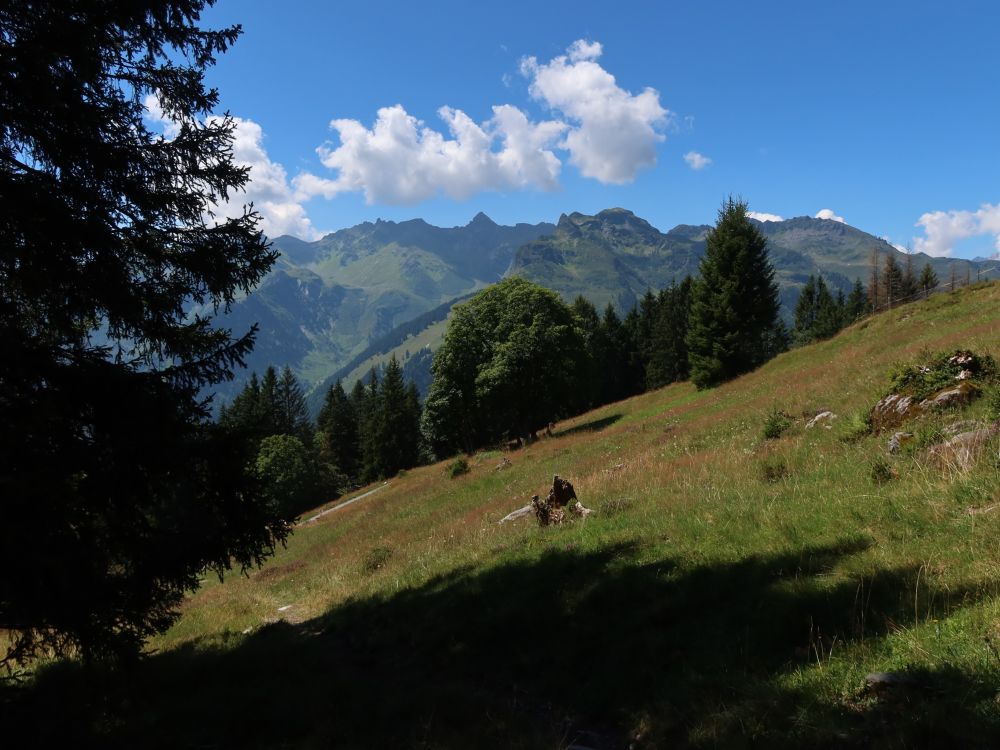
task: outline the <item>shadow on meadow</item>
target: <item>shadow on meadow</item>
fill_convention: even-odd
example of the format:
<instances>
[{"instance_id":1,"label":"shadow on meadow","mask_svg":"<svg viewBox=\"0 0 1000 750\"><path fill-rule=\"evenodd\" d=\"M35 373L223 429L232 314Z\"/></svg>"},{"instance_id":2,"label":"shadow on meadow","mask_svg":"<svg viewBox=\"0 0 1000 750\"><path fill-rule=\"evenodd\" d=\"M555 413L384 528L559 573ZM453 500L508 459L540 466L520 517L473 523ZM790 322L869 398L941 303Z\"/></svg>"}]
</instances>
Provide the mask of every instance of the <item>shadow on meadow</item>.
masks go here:
<instances>
[{"instance_id":1,"label":"shadow on meadow","mask_svg":"<svg viewBox=\"0 0 1000 750\"><path fill-rule=\"evenodd\" d=\"M892 703L863 697L860 683L855 702L831 703L781 687L779 677L821 656L834 635L839 645L877 639L912 616L916 569L881 571L870 580L833 584L827 575L842 558L864 551L866 543L850 540L792 553L682 569L668 559L641 564L641 549L623 546L586 554L567 548L479 573L466 569L394 595L348 602L300 626L278 622L233 645L194 645L146 658L127 679L107 679L115 687L86 693L79 668L53 668L7 705L40 743L129 747L564 748L573 744L601 748L643 747L710 746L938 746L948 741L961 746L991 745L999 726L973 710L996 693L957 672L923 673L918 691ZM976 596L970 591L950 591L955 606ZM950 605L939 597L938 615Z\"/></svg>"},{"instance_id":2,"label":"shadow on meadow","mask_svg":"<svg viewBox=\"0 0 1000 750\"><path fill-rule=\"evenodd\" d=\"M554 434L555 437L565 437L583 433L598 432L603 430L619 421L624 416L620 413L615 413L604 417L592 420L561 430L557 430Z\"/></svg>"}]
</instances>

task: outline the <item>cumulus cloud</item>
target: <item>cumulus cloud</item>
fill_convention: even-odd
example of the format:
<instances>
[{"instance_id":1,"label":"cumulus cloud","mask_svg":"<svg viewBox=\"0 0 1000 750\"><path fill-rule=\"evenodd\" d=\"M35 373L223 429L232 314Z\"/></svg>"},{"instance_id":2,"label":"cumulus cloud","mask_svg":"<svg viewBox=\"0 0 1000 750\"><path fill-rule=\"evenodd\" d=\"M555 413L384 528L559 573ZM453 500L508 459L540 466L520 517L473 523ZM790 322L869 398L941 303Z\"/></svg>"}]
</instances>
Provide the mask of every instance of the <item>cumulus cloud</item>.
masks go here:
<instances>
[{"instance_id":1,"label":"cumulus cloud","mask_svg":"<svg viewBox=\"0 0 1000 750\"><path fill-rule=\"evenodd\" d=\"M664 139L662 132L671 114L659 104L659 94L650 88L635 96L617 85L614 78L595 61L604 53L600 43L578 39L564 54L544 64L532 57L521 60L521 73L529 79L529 93L549 110L553 119L534 121L520 108L507 104L492 107L492 117L479 124L458 108L442 107L437 113L444 127L438 130L415 117L399 104L379 109L371 128L355 119L334 119L330 124L340 143L325 143L317 149L322 164L335 173L331 178L304 172L292 181L300 200L319 195L329 198L344 192L364 192L367 202L410 205L441 194L461 200L486 190L558 189L562 163L556 152L564 151L584 175L608 184L631 182L638 170L656 163L656 144Z\"/></svg>"},{"instance_id":2,"label":"cumulus cloud","mask_svg":"<svg viewBox=\"0 0 1000 750\"><path fill-rule=\"evenodd\" d=\"M341 144L335 148L326 143L317 149L322 163L339 174L333 180L306 173L295 178L294 185L299 196L305 198L320 194L328 198L342 192L362 191L369 203L414 204L441 193L456 199L466 199L483 190L502 190L535 187L550 191L557 187L561 164L551 148L567 126L553 120L533 123L516 107L505 105L493 107L493 118L479 125L460 110L444 107L437 111L452 137L445 137L396 105L380 109L373 127L369 129L356 120L342 119L332 121L331 126L339 135Z\"/></svg>"},{"instance_id":3,"label":"cumulus cloud","mask_svg":"<svg viewBox=\"0 0 1000 750\"><path fill-rule=\"evenodd\" d=\"M923 227L924 237L915 238L915 250L933 256L951 256L955 245L960 240L980 236L993 236L996 248L1000 253L1000 203L994 205L985 203L976 211L959 210L927 212L922 215L914 226Z\"/></svg>"},{"instance_id":4,"label":"cumulus cloud","mask_svg":"<svg viewBox=\"0 0 1000 750\"><path fill-rule=\"evenodd\" d=\"M684 160L692 170L699 171L710 165L713 161L712 159L694 151L690 151L683 156Z\"/></svg>"},{"instance_id":5,"label":"cumulus cloud","mask_svg":"<svg viewBox=\"0 0 1000 750\"><path fill-rule=\"evenodd\" d=\"M596 62L604 51L600 43L578 40L571 45L566 55L557 56L548 63L540 63L532 56L521 61L521 72L530 79L529 92L535 98L563 116L571 125L559 146L569 152L571 161L585 176L594 178L604 183L621 184L632 181L640 169L650 167L656 163L656 144L664 140L663 129L671 120L671 113L660 105L658 92L650 87L635 95L618 86L614 77Z\"/></svg>"},{"instance_id":6,"label":"cumulus cloud","mask_svg":"<svg viewBox=\"0 0 1000 750\"><path fill-rule=\"evenodd\" d=\"M844 218L835 214L833 210L828 208L824 208L815 214L815 218L829 220L841 223L846 223Z\"/></svg>"},{"instance_id":7,"label":"cumulus cloud","mask_svg":"<svg viewBox=\"0 0 1000 750\"><path fill-rule=\"evenodd\" d=\"M249 167L249 180L243 193L234 194L229 201L217 205L213 210L219 217L234 218L242 215L244 205L252 203L261 216L261 227L267 236L272 237L289 234L306 239L317 239L320 234L312 225L301 202L303 197L292 189L283 166L269 158L263 145L264 135L261 125L249 119L234 117L233 162L239 165ZM179 132L179 125L164 114L156 97L149 94L144 101L148 121L161 128L164 139L173 139Z\"/></svg>"},{"instance_id":8,"label":"cumulus cloud","mask_svg":"<svg viewBox=\"0 0 1000 750\"><path fill-rule=\"evenodd\" d=\"M774 214L754 211L750 211L746 214L751 218L763 222L780 222L784 221L784 217Z\"/></svg>"}]
</instances>

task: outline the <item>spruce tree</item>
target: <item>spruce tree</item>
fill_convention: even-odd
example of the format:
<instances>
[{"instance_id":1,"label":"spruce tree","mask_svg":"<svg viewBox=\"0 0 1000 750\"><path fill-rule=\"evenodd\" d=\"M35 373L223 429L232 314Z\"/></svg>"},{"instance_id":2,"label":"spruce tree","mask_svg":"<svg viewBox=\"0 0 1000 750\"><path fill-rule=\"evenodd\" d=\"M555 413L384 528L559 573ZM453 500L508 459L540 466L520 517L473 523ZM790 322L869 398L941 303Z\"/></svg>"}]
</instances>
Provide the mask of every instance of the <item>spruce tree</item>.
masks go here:
<instances>
[{"instance_id":1,"label":"spruce tree","mask_svg":"<svg viewBox=\"0 0 1000 750\"><path fill-rule=\"evenodd\" d=\"M604 311L601 323L601 337L605 347L601 353L601 367L603 374L602 390L600 399L600 403L610 403L623 399L626 394L626 371L624 334L621 321L612 304L608 303Z\"/></svg>"},{"instance_id":2,"label":"spruce tree","mask_svg":"<svg viewBox=\"0 0 1000 750\"><path fill-rule=\"evenodd\" d=\"M317 427L322 435L323 450L328 460L343 474L352 480L358 479L359 440L358 421L355 405L347 396L339 379L329 388L325 396L323 405L317 417Z\"/></svg>"},{"instance_id":3,"label":"spruce tree","mask_svg":"<svg viewBox=\"0 0 1000 750\"><path fill-rule=\"evenodd\" d=\"M925 297L929 296L930 292L937 287L939 282L937 276L929 262L925 264L922 270L919 282L920 287L923 292Z\"/></svg>"},{"instance_id":4,"label":"spruce tree","mask_svg":"<svg viewBox=\"0 0 1000 750\"><path fill-rule=\"evenodd\" d=\"M865 316L869 309L869 297L860 279L857 277L850 293L847 298L844 308L844 324L847 325L851 324Z\"/></svg>"},{"instance_id":5,"label":"spruce tree","mask_svg":"<svg viewBox=\"0 0 1000 750\"><path fill-rule=\"evenodd\" d=\"M296 436L307 446L311 444L312 432L312 426L310 422L304 393L297 379L287 365L283 370L280 378L277 382L275 390L275 399L277 410L277 417L276 422L277 434L287 434Z\"/></svg>"},{"instance_id":6,"label":"spruce tree","mask_svg":"<svg viewBox=\"0 0 1000 750\"><path fill-rule=\"evenodd\" d=\"M366 473L371 480L395 476L399 470L416 465L419 455L419 413L414 413L412 399L407 390L398 361L393 355L384 371L377 395L371 419L372 442Z\"/></svg>"},{"instance_id":7,"label":"spruce tree","mask_svg":"<svg viewBox=\"0 0 1000 750\"><path fill-rule=\"evenodd\" d=\"M370 371L368 383L363 387L359 401L358 415L359 429L360 459L360 474L363 482L370 482L382 476L381 456L378 449L378 426L379 378L374 366Z\"/></svg>"},{"instance_id":8,"label":"spruce tree","mask_svg":"<svg viewBox=\"0 0 1000 750\"><path fill-rule=\"evenodd\" d=\"M685 338L687 333L691 300L692 279L689 275L679 284L673 283L662 292L651 337L651 353L646 375L646 384L648 388L656 388L680 380L686 379L689 373L687 348Z\"/></svg>"},{"instance_id":9,"label":"spruce tree","mask_svg":"<svg viewBox=\"0 0 1000 750\"><path fill-rule=\"evenodd\" d=\"M275 259L252 208L226 219L216 206L240 195L249 178L248 169L233 161L234 119L215 115L220 95L206 85L206 72L238 37L240 28L206 29L200 23L204 0L160 0L138 3L83 0L66 3L7 0L0 7L0 419L0 506L0 626L14 659L44 648L48 654L74 651L92 659L137 654L145 638L169 627L184 596L206 573L257 565L289 531L285 521L246 471L245 444L209 422L209 405L203 394L231 377L253 346L254 330L234 332L213 326L212 315L257 286ZM150 129L149 106L158 106L178 127L169 139Z\"/></svg>"},{"instance_id":10,"label":"spruce tree","mask_svg":"<svg viewBox=\"0 0 1000 750\"><path fill-rule=\"evenodd\" d=\"M892 307L899 301L905 299L904 276L892 253L888 253L879 279L882 290L881 296L888 307Z\"/></svg>"},{"instance_id":11,"label":"spruce tree","mask_svg":"<svg viewBox=\"0 0 1000 750\"><path fill-rule=\"evenodd\" d=\"M269 436L284 433L282 426L281 409L279 401L279 390L277 370L274 366L268 366L261 381L259 394L258 405L262 435Z\"/></svg>"},{"instance_id":12,"label":"spruce tree","mask_svg":"<svg viewBox=\"0 0 1000 750\"><path fill-rule=\"evenodd\" d=\"M603 368L605 356L606 343L601 326L601 320L593 304L580 294L573 302L570 307L582 333L586 352L585 376L581 380L581 390L578 408L582 410L599 405L605 376Z\"/></svg>"},{"instance_id":13,"label":"spruce tree","mask_svg":"<svg viewBox=\"0 0 1000 750\"><path fill-rule=\"evenodd\" d=\"M767 240L749 218L745 201L729 198L721 207L716 225L708 234L706 252L699 265L700 277L694 284L687 342L692 380L700 388L713 386L761 365L780 345L778 331L779 296L773 268L768 258Z\"/></svg>"},{"instance_id":14,"label":"spruce tree","mask_svg":"<svg viewBox=\"0 0 1000 750\"><path fill-rule=\"evenodd\" d=\"M816 279L814 275L810 275L799 294L794 313L794 324L792 332L792 338L795 344L800 345L813 340L817 312L816 305Z\"/></svg>"},{"instance_id":15,"label":"spruce tree","mask_svg":"<svg viewBox=\"0 0 1000 750\"><path fill-rule=\"evenodd\" d=\"M816 283L816 311L813 329L813 339L820 340L828 338L836 334L841 329L841 313L823 278L819 276Z\"/></svg>"}]
</instances>

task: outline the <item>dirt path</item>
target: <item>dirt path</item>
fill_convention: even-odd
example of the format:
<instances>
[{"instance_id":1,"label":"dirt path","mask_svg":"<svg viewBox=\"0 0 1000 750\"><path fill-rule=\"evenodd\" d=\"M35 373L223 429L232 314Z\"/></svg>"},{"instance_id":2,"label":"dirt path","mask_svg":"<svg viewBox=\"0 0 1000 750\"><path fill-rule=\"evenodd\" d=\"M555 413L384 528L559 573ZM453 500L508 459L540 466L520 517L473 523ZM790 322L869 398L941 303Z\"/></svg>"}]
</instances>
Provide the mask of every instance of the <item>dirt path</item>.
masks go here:
<instances>
[{"instance_id":1,"label":"dirt path","mask_svg":"<svg viewBox=\"0 0 1000 750\"><path fill-rule=\"evenodd\" d=\"M381 485L373 489L342 502L332 507L326 509L297 524L302 525L313 522L326 515L350 505L391 485L387 481Z\"/></svg>"}]
</instances>

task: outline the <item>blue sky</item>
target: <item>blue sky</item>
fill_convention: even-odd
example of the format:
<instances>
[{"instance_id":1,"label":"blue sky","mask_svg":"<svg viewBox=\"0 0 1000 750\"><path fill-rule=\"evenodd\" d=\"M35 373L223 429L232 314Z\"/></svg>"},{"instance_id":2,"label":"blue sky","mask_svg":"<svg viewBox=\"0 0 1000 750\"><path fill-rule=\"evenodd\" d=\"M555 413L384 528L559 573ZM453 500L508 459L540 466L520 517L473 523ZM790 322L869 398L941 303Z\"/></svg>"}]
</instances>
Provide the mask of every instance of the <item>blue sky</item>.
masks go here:
<instances>
[{"instance_id":1,"label":"blue sky","mask_svg":"<svg viewBox=\"0 0 1000 750\"><path fill-rule=\"evenodd\" d=\"M664 231L679 223L710 223L727 194L742 195L756 212L789 218L821 211L898 244L936 254L991 255L1000 249L1000 4L985 2L666 2L342 3L221 0L203 18L208 25L241 23L245 34L208 75L221 92L221 107L241 119L236 156L252 167L249 196L262 212L269 232L312 237L366 220L423 218L443 227L464 224L481 210L500 223L555 221L560 213L626 206Z\"/></svg>"}]
</instances>

